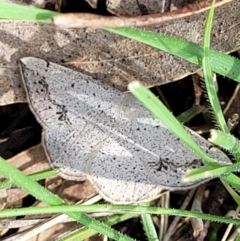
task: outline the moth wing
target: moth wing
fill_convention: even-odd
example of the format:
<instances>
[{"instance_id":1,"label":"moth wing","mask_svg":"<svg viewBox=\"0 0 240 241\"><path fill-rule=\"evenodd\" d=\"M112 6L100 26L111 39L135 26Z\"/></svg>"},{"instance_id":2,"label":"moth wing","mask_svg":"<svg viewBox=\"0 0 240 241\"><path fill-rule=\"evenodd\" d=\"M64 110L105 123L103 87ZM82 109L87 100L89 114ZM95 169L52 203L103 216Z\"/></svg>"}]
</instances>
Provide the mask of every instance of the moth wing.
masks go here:
<instances>
[{"instance_id":1,"label":"moth wing","mask_svg":"<svg viewBox=\"0 0 240 241\"><path fill-rule=\"evenodd\" d=\"M165 126L133 97L130 93L126 93L121 108L123 113L127 113L125 116L125 122L115 128L115 136L119 136L116 141L123 149L123 155L117 155L110 161L117 163L113 165L126 166L121 172L122 180L130 177L124 177L124 171L127 172L127 168L132 168L131 165L137 165L141 166L142 175L149 181L142 180L142 183L148 183L148 182L163 189L177 190L188 189L198 185L206 180L191 182L184 182L183 177L188 169L195 168L199 168L205 165L203 161ZM229 158L219 149L211 146L205 139L186 128L189 133L204 151L206 151L209 155L220 163L230 164ZM105 177L113 180L113 178L116 174L113 175L113 169L110 168L110 164L108 164L108 168L106 168ZM99 178L100 176L104 177L104 174L94 170L92 163L91 172ZM137 183L141 183L140 179L137 177L133 177L130 182ZM113 156L111 153L112 148L106 152L106 156ZM129 161L125 160L125 154L129 152ZM103 180L101 187L105 185ZM118 167L116 166L114 170Z\"/></svg>"},{"instance_id":2,"label":"moth wing","mask_svg":"<svg viewBox=\"0 0 240 241\"><path fill-rule=\"evenodd\" d=\"M20 66L22 77L30 107L33 113L43 128L42 138L42 142L49 161L52 167L58 169L64 178L78 180L84 180L86 173L86 163L89 157L96 153L97 146L106 139L106 135L101 128L101 126L107 126L111 127L116 122L115 117L118 111L111 106L120 100L118 98L119 92L109 92L107 87L103 87L89 76L82 74L64 67L41 59L30 57L20 59Z\"/></svg>"},{"instance_id":3,"label":"moth wing","mask_svg":"<svg viewBox=\"0 0 240 241\"><path fill-rule=\"evenodd\" d=\"M51 166L59 171L62 177L71 180L78 180L83 181L86 177L86 164L89 159L94 158L98 151L98 146L103 142L106 137L104 133L100 129L94 125L90 124L83 124L82 128L76 129L71 129L63 127L57 128L50 128L44 131L42 135L42 143Z\"/></svg>"},{"instance_id":4,"label":"moth wing","mask_svg":"<svg viewBox=\"0 0 240 241\"><path fill-rule=\"evenodd\" d=\"M104 143L101 149L93 159L89 159L87 166L87 170L89 179L96 189L104 198L106 200L112 203L118 203L125 204L149 201L157 198L160 194L162 190L161 186L153 184L149 179L148 175L146 175L145 168L142 161L142 152L136 147L124 139L116 135L111 135Z\"/></svg>"},{"instance_id":5,"label":"moth wing","mask_svg":"<svg viewBox=\"0 0 240 241\"><path fill-rule=\"evenodd\" d=\"M111 126L115 119L118 113L116 108L111 107L119 104L119 97L122 93L113 89L109 86L105 86L99 83L90 76L81 73L59 65L45 61L46 60L30 57L20 59L20 67L23 83L26 90L28 101L32 111L43 128L60 126L64 125L78 127L82 124L82 120L98 124L108 125Z\"/></svg>"},{"instance_id":6,"label":"moth wing","mask_svg":"<svg viewBox=\"0 0 240 241\"><path fill-rule=\"evenodd\" d=\"M179 190L188 189L198 185L206 181L206 179L190 182L184 182L183 178L187 170L191 169L200 168L205 166L205 164L197 154L193 151L177 137L170 131L166 128L162 127L155 131L156 132L151 131L152 133L151 137L154 144L150 147L147 146L150 142L144 144L150 150L159 156L159 160L148 157L148 153L144 159L144 163L145 169L151 181L157 185L161 185L163 189L164 188L171 190ZM212 146L209 142L199 135L193 131L186 127L185 128L187 131L203 151L207 153L210 157L220 164L231 164L230 160L225 153L216 147ZM142 131L142 136L147 136L152 127L148 125Z\"/></svg>"}]
</instances>

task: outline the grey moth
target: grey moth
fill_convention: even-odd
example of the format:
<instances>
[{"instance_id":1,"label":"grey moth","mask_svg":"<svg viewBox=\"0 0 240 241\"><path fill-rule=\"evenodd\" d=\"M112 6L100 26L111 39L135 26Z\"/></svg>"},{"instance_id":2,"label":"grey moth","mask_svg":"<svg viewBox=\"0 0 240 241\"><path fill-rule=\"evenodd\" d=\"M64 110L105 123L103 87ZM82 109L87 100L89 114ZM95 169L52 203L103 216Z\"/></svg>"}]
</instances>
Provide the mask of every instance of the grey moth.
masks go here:
<instances>
[{"instance_id":1,"label":"grey moth","mask_svg":"<svg viewBox=\"0 0 240 241\"><path fill-rule=\"evenodd\" d=\"M29 105L36 118L43 128L42 141L47 157L52 167L59 170L62 177L69 179L82 181L88 178L99 193L106 200L113 203L136 203L153 200L158 197L163 189L174 190L188 189L200 184L202 182L183 182L182 177L188 169L204 166L202 160L173 134L139 102L129 93L123 93L110 86L101 84L96 80L89 76L41 59L30 57L20 59L20 65L22 80L25 87ZM227 164L231 163L227 156L220 150L214 147L203 138L187 128L190 134L203 150L211 157L220 163Z\"/></svg>"}]
</instances>

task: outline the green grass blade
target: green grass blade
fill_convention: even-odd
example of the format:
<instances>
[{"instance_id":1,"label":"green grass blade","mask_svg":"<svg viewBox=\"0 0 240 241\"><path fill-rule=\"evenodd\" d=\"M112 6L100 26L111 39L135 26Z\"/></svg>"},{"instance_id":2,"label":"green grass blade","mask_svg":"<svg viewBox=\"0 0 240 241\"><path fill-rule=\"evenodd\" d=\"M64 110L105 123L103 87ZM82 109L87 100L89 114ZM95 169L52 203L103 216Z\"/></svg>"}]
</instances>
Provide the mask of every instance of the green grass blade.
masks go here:
<instances>
[{"instance_id":1,"label":"green grass blade","mask_svg":"<svg viewBox=\"0 0 240 241\"><path fill-rule=\"evenodd\" d=\"M229 130L226 124L221 108L218 98L215 86L213 79L212 72L210 64L210 41L211 31L214 14L214 1L211 8L212 9L210 9L206 23L204 34L203 55L202 63L204 79L205 81L205 85L208 95L208 99L211 105L212 110L216 121L221 130L222 130L227 133L229 133Z\"/></svg>"},{"instance_id":2,"label":"green grass blade","mask_svg":"<svg viewBox=\"0 0 240 241\"><path fill-rule=\"evenodd\" d=\"M17 186L21 188L38 199L52 206L60 205L64 205L68 206L62 199L55 195L27 176L22 173L17 169L4 160L4 159L0 157L0 174L9 179ZM132 239L118 232L106 225L82 213L65 212L65 214L79 222L97 231L102 234L106 235L111 238L115 240L133 241ZM4 211L11 211L9 210L1 210Z\"/></svg>"},{"instance_id":3,"label":"green grass blade","mask_svg":"<svg viewBox=\"0 0 240 241\"><path fill-rule=\"evenodd\" d=\"M240 153L240 141L237 139L232 135L228 133L223 132L218 130L211 130L211 138L208 140L212 143L226 150L235 155L239 155Z\"/></svg>"},{"instance_id":4,"label":"green grass blade","mask_svg":"<svg viewBox=\"0 0 240 241\"><path fill-rule=\"evenodd\" d=\"M202 65L202 59L203 55L202 50L202 46L183 40L173 37L167 36L163 34L156 33L140 29L128 28L103 28L109 31L135 40L141 42L158 49L169 53L184 59L188 61L197 65ZM209 56L210 66L213 72L214 72L240 82L240 60L223 53L214 50L210 50Z\"/></svg>"},{"instance_id":5,"label":"green grass blade","mask_svg":"<svg viewBox=\"0 0 240 241\"><path fill-rule=\"evenodd\" d=\"M64 237L57 240L58 241L82 241L86 240L94 235L96 235L98 232L92 229L87 228L89 227L84 227L79 230L75 231L75 232L68 235ZM131 214L122 214L120 215L116 214L102 220L103 223L109 226L112 226L119 223L130 219L136 217L136 214L129 213Z\"/></svg>"},{"instance_id":6,"label":"green grass blade","mask_svg":"<svg viewBox=\"0 0 240 241\"><path fill-rule=\"evenodd\" d=\"M0 173L6 178L12 181L16 186L20 187L27 192L31 194L38 199L50 205L57 205L64 204L64 201L62 200L58 197L54 195L36 182L35 182L30 178L22 173L7 162L2 158L0 156L0 164L1 168L0 169Z\"/></svg>"},{"instance_id":7,"label":"green grass blade","mask_svg":"<svg viewBox=\"0 0 240 241\"><path fill-rule=\"evenodd\" d=\"M209 12L205 27L204 35L203 54L203 58L202 63L205 85L207 92L209 101L216 121L221 130L224 131L225 137L226 135L231 136L229 134L229 130L225 121L218 98L215 86L212 75L212 72L210 64L210 41L211 31L214 14L214 5L215 1L213 1L211 8ZM239 204L240 202L240 197L227 183L231 184L233 188L239 188L236 190L240 190L238 184L240 179L233 174L229 174L224 178L222 180L223 183L236 202ZM209 170L203 173L198 173L200 179L207 174L211 177L215 176L214 175L218 176L222 174L226 174L229 170L231 173L234 168L239 172L238 164L234 167L236 165L226 167L226 168L222 167L218 169L214 170ZM188 174L184 177L187 178L188 175L188 180L195 180L191 177L190 179L190 171L193 175L194 171L196 173L197 170L190 170ZM231 152L238 161L239 152ZM226 138L225 139L225 145L231 145L228 142L229 138ZM236 145L234 149L237 149ZM225 184L224 180L227 182ZM197 177L197 175L194 176Z\"/></svg>"},{"instance_id":8,"label":"green grass blade","mask_svg":"<svg viewBox=\"0 0 240 241\"><path fill-rule=\"evenodd\" d=\"M193 118L199 114L205 109L207 109L204 106L200 105L193 105L192 107L187 110L176 117L179 122L183 124L189 121Z\"/></svg>"},{"instance_id":9,"label":"green grass blade","mask_svg":"<svg viewBox=\"0 0 240 241\"><path fill-rule=\"evenodd\" d=\"M160 240L158 239L158 235L157 235L155 227L153 223L152 216L149 214L141 214L141 219L145 233L148 241L156 241Z\"/></svg>"},{"instance_id":10,"label":"green grass blade","mask_svg":"<svg viewBox=\"0 0 240 241\"><path fill-rule=\"evenodd\" d=\"M155 95L151 93L151 91L144 87L141 83L137 81L134 81L129 84L129 89L136 98L143 103L143 105L153 113L159 120L163 122L164 125L178 137L192 150L196 152L203 161L214 166L219 166L216 162L206 155L206 154L193 140L183 127L176 119L161 102Z\"/></svg>"},{"instance_id":11,"label":"green grass blade","mask_svg":"<svg viewBox=\"0 0 240 241\"><path fill-rule=\"evenodd\" d=\"M141 219L143 226L144 232L145 230L146 237L148 241L156 241L158 240L158 236L154 225L153 220L151 215L146 213L147 214L141 214ZM150 203L143 203L138 205L148 207L150 206Z\"/></svg>"},{"instance_id":12,"label":"green grass blade","mask_svg":"<svg viewBox=\"0 0 240 241\"><path fill-rule=\"evenodd\" d=\"M206 178L210 178L219 177L223 175L229 174L233 172L239 172L240 168L240 162L229 165L217 167L213 167L201 168L191 169L187 171L185 177L184 176L184 181L188 182L189 181L193 181L200 180Z\"/></svg>"},{"instance_id":13,"label":"green grass blade","mask_svg":"<svg viewBox=\"0 0 240 241\"><path fill-rule=\"evenodd\" d=\"M147 214L164 215L170 215L186 217L191 218L200 218L202 219L216 222L229 223L240 225L240 220L227 217L224 217L207 214L200 212L196 212L183 210L179 210L167 208L155 207L136 206L122 205L118 205L97 204L93 205L63 205L51 207L41 207L21 208L17 208L1 210L0 214L0 218L14 217L17 216L34 215L54 213L73 213L77 212L84 213L82 212L88 213L92 213L96 212L103 213L107 212L123 214L128 214L132 213L137 214L144 214L149 213Z\"/></svg>"},{"instance_id":14,"label":"green grass blade","mask_svg":"<svg viewBox=\"0 0 240 241\"><path fill-rule=\"evenodd\" d=\"M234 188L234 189L239 190L240 190L240 178L234 174L229 174L231 175L223 176L221 177L221 181L222 179L225 183L226 182ZM238 204L240 205L240 201Z\"/></svg>"},{"instance_id":15,"label":"green grass blade","mask_svg":"<svg viewBox=\"0 0 240 241\"><path fill-rule=\"evenodd\" d=\"M0 17L1 19L18 20L31 21L35 22L50 23L52 22L52 17L57 15L59 13L43 9L33 7L24 5L16 4L5 2L0 2Z\"/></svg>"},{"instance_id":16,"label":"green grass blade","mask_svg":"<svg viewBox=\"0 0 240 241\"><path fill-rule=\"evenodd\" d=\"M28 176L31 180L36 181L42 180L50 177L56 176L59 173L55 170L47 170L43 171L36 173L28 175ZM14 185L14 183L10 181L2 181L4 182L0 182L0 189L4 189L13 187Z\"/></svg>"},{"instance_id":17,"label":"green grass blade","mask_svg":"<svg viewBox=\"0 0 240 241\"><path fill-rule=\"evenodd\" d=\"M233 186L232 184L228 185L228 181L222 181L223 184L227 190L233 198L238 205L240 204L240 198L237 192L235 192L231 186L229 186L232 185L235 189L236 185L235 185L236 183L239 187L240 183L239 185L240 182L239 181L240 179L238 177L235 179L238 179L237 182L233 183L235 184ZM239 188L236 190L240 190Z\"/></svg>"}]
</instances>

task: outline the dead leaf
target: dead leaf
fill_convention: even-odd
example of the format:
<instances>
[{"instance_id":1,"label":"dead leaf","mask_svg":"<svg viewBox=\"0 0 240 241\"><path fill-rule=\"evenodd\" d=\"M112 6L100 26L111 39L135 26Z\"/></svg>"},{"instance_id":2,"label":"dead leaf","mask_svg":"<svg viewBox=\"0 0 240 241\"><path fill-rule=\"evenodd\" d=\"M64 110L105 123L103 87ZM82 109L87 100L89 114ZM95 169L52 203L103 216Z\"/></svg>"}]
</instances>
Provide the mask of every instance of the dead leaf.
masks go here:
<instances>
[{"instance_id":1,"label":"dead leaf","mask_svg":"<svg viewBox=\"0 0 240 241\"><path fill-rule=\"evenodd\" d=\"M127 84L133 80L140 80L148 86L161 85L178 79L197 71L199 67L160 51L136 42L110 33L103 30L84 29L80 30L56 30L52 25L40 25L35 23L4 21L0 21L0 49L2 50L0 58L1 62L0 75L0 105L27 101L21 84L17 62L21 57L32 56L43 58L49 61L56 62L90 75L121 90L126 90ZM212 47L225 52L231 52L239 48L240 40L240 27L238 19L240 1L233 1L216 9L213 32L212 30ZM150 27L145 29L186 39L198 43L202 43L204 25L207 13L204 13L174 22L167 23L159 27Z\"/></svg>"},{"instance_id":2,"label":"dead leaf","mask_svg":"<svg viewBox=\"0 0 240 241\"><path fill-rule=\"evenodd\" d=\"M24 173L27 174L29 174L42 171L50 168L44 151L41 145L39 143L39 145L32 147L27 150L22 152L15 156L7 160L7 161L20 170Z\"/></svg>"},{"instance_id":3,"label":"dead leaf","mask_svg":"<svg viewBox=\"0 0 240 241\"><path fill-rule=\"evenodd\" d=\"M95 193L96 193L96 191L90 182L86 180L87 181L82 182L76 181L67 180L63 179L59 176L55 177L46 179L45 186L46 184L47 189L61 198L66 202L69 204L74 204L80 200L86 199L89 196Z\"/></svg>"},{"instance_id":4,"label":"dead leaf","mask_svg":"<svg viewBox=\"0 0 240 241\"><path fill-rule=\"evenodd\" d=\"M43 149L41 145L40 144L38 145L20 153L17 155L7 160L10 163L17 168L23 172L23 173L28 174L39 172L43 170L49 169L50 167ZM27 193L17 188L11 188L6 191L5 204L5 208L20 207L22 204L22 198L26 197ZM2 193L0 197L1 199L2 197Z\"/></svg>"}]
</instances>

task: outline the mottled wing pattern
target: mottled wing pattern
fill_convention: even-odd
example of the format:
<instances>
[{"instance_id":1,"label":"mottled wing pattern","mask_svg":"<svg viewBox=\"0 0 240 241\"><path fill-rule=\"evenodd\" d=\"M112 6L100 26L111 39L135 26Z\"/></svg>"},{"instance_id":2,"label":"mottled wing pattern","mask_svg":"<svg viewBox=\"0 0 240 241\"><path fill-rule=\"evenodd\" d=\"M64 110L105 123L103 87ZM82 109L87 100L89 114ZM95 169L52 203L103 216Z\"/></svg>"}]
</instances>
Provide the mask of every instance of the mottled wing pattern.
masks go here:
<instances>
[{"instance_id":1,"label":"mottled wing pattern","mask_svg":"<svg viewBox=\"0 0 240 241\"><path fill-rule=\"evenodd\" d=\"M86 175L86 164L88 159L92 158L95 148L106 139L108 133L103 133L101 126L106 125L110 127L115 123L115 113L112 113L111 107L114 103L119 101L119 96L107 90L103 93L97 89L92 82L93 81L91 77L54 64L41 59L33 58L22 58L20 62L23 80L31 110L43 128L42 141L50 163L54 168L58 168L63 176L71 179L84 180Z\"/></svg>"},{"instance_id":2,"label":"mottled wing pattern","mask_svg":"<svg viewBox=\"0 0 240 241\"><path fill-rule=\"evenodd\" d=\"M184 183L181 178L189 168L202 167L203 163L196 154L187 147L129 93L123 93L100 83L89 76L37 58L23 58L20 63L23 80L31 109L40 123L43 127L43 134L42 141L50 163L53 167L58 169L63 176L69 179L82 180L87 176L97 190L106 200L116 203L132 203L148 201L158 197L162 188L174 190L191 188L201 182ZM201 147L208 152L211 157L225 164L230 162L226 155L217 148L212 148L208 142L198 135L187 129L190 134Z\"/></svg>"}]
</instances>

